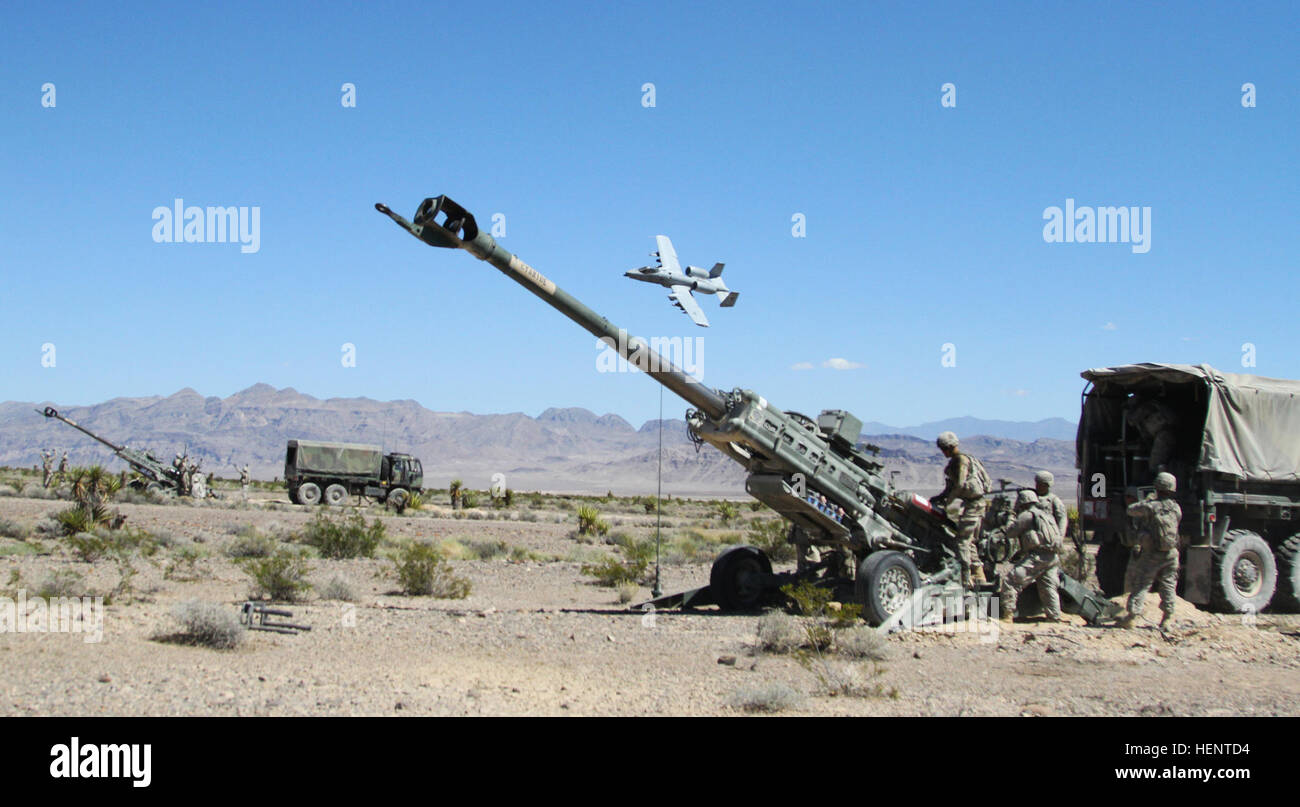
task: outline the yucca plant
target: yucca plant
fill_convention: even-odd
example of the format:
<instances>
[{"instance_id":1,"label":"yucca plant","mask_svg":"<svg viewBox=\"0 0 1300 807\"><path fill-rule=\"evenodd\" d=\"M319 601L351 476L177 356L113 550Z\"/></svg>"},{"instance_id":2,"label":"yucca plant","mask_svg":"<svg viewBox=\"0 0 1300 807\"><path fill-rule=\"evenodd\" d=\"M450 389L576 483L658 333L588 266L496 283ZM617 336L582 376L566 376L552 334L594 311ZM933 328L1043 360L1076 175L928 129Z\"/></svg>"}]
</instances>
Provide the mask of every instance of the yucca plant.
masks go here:
<instances>
[{"instance_id":1,"label":"yucca plant","mask_svg":"<svg viewBox=\"0 0 1300 807\"><path fill-rule=\"evenodd\" d=\"M460 509L461 505L461 493L463 486L463 481L459 479L455 479L451 481L449 488L450 502L453 509Z\"/></svg>"}]
</instances>

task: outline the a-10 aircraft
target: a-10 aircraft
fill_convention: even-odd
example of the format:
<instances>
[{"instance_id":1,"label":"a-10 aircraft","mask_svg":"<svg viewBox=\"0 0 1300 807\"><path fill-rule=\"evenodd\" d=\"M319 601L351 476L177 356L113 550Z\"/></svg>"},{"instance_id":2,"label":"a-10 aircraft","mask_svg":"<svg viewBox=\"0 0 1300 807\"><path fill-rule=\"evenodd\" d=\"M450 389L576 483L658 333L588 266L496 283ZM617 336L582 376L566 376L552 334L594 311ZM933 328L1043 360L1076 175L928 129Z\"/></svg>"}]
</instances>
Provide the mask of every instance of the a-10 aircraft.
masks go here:
<instances>
[{"instance_id":1,"label":"a-10 aircraft","mask_svg":"<svg viewBox=\"0 0 1300 807\"><path fill-rule=\"evenodd\" d=\"M699 326L708 327L709 323L703 311L691 292L696 291L703 293L719 295L722 308L734 306L739 293L729 290L721 277L724 263L715 263L710 271L690 265L683 271L668 236L656 235L658 250L650 255L657 258L657 265L642 267L625 273L626 277L661 285L671 289L669 299Z\"/></svg>"}]
</instances>

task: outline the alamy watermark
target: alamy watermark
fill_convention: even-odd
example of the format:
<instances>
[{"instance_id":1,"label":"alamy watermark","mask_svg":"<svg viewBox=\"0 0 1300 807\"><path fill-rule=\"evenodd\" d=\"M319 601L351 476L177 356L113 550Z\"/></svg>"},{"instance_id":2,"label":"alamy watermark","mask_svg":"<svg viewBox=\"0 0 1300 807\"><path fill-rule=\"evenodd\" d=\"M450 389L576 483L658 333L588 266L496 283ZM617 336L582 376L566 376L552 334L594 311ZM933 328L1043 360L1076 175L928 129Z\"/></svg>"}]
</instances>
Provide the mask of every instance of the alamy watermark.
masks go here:
<instances>
[{"instance_id":1,"label":"alamy watermark","mask_svg":"<svg viewBox=\"0 0 1300 807\"><path fill-rule=\"evenodd\" d=\"M704 344L703 337L653 337L647 342L639 337L629 337L625 330L620 329L617 342L609 337L598 337L595 347L601 351L596 358L596 370L603 373L631 372L633 368L645 372L657 372L669 369L669 363L698 380L702 380Z\"/></svg>"},{"instance_id":2,"label":"alamy watermark","mask_svg":"<svg viewBox=\"0 0 1300 807\"><path fill-rule=\"evenodd\" d=\"M260 249L260 206L209 206L205 208L184 205L183 199L177 197L171 207L159 206L154 208L152 214L153 221L152 238L155 243L241 243L240 251L245 254L257 253Z\"/></svg>"},{"instance_id":3,"label":"alamy watermark","mask_svg":"<svg viewBox=\"0 0 1300 807\"><path fill-rule=\"evenodd\" d=\"M16 598L0 595L0 633L82 633L84 643L97 643L102 640L104 620L103 596L46 598L38 596L28 597L25 589L19 589Z\"/></svg>"},{"instance_id":4,"label":"alamy watermark","mask_svg":"<svg viewBox=\"0 0 1300 807\"><path fill-rule=\"evenodd\" d=\"M1043 210L1042 218L1047 222L1043 229L1043 240L1048 243L1129 243L1134 254L1146 254L1151 248L1151 206L1103 207L1076 206L1074 198L1067 198L1064 208L1051 205Z\"/></svg>"}]
</instances>

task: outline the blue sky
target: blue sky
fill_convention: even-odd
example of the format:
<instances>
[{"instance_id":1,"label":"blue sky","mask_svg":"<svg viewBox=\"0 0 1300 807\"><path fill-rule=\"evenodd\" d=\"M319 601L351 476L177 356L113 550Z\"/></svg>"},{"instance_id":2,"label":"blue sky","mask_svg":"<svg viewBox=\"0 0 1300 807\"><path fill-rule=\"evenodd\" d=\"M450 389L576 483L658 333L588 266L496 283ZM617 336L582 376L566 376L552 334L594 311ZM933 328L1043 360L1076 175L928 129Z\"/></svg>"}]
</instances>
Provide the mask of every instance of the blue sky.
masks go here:
<instances>
[{"instance_id":1,"label":"blue sky","mask_svg":"<svg viewBox=\"0 0 1300 807\"><path fill-rule=\"evenodd\" d=\"M206 7L41 5L7 9L0 42L0 398L77 404L193 389L221 397L260 381L322 397L412 398L435 410L538 413L547 406L581 406L640 422L657 414L658 387L645 378L596 372L595 340L483 263L416 243L371 208L380 200L409 217L422 197L447 193L487 223L505 215L505 246L611 320L642 336L703 336L705 382L756 389L778 406L810 412L832 407L899 426L958 415L1017 420L1076 416L1083 368L1136 361L1208 362L1222 369L1300 378L1295 329L1299 13L1294 4L790 4L493 4L486 6L321 3ZM727 262L724 278L741 296L732 310L700 298L714 327L698 330L654 288L621 277L648 260L655 233L668 233L686 263ZM1127 244L1045 243L1043 211L1070 198L1078 205L1151 207L1151 251L1135 255ZM244 255L237 244L154 243L152 211L179 198L188 205L260 207L260 250ZM341 344L356 345L356 367L342 367ZM342 107L342 84L356 85L356 108ZM1257 367L1241 367L1242 344L1254 344ZM833 357L863 366L841 371L820 366ZM956 85L956 107L940 105L946 82ZM793 214L806 216L806 238L792 236ZM1241 105L1245 82L1256 85L1256 107ZM942 366L944 343L956 346L956 367ZM56 106L42 107L44 83L55 84ZM55 345L55 367L41 366L44 343ZM655 84L655 107L642 106L644 83ZM665 412L678 417L684 405L668 395Z\"/></svg>"}]
</instances>

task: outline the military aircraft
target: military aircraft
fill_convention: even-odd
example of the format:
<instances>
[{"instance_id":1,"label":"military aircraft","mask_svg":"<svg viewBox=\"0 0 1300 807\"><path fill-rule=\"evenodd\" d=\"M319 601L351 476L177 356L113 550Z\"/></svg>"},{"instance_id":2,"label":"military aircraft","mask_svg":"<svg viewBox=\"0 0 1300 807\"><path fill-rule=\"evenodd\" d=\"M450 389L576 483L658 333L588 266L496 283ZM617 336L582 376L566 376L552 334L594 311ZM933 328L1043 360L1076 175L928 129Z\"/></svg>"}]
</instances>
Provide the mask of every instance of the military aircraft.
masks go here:
<instances>
[{"instance_id":1,"label":"military aircraft","mask_svg":"<svg viewBox=\"0 0 1300 807\"><path fill-rule=\"evenodd\" d=\"M708 327L709 323L701 307L693 296L692 291L719 295L722 308L734 306L739 292L730 291L721 278L724 263L717 263L709 270L689 265L683 272L671 242L667 236L656 235L658 250L650 255L658 259L656 266L647 266L623 273L627 277L671 288L669 299L699 326Z\"/></svg>"}]
</instances>

